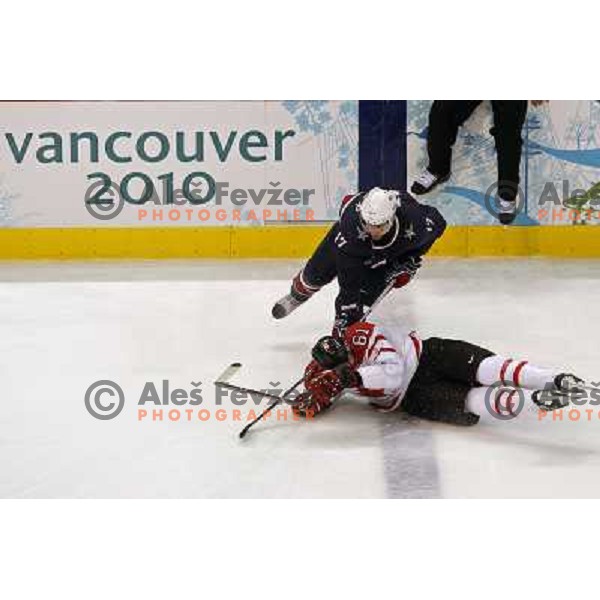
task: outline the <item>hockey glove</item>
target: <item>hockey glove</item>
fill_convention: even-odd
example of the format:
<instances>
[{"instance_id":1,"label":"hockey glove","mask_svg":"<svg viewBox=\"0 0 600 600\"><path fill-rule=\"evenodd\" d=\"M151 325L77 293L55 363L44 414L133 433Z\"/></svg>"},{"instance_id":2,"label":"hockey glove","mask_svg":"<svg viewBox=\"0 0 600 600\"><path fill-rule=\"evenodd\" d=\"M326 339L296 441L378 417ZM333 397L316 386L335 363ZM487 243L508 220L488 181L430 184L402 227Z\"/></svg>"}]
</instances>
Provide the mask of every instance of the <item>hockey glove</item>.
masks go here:
<instances>
[{"instance_id":1,"label":"hockey glove","mask_svg":"<svg viewBox=\"0 0 600 600\"><path fill-rule=\"evenodd\" d=\"M354 323L363 319L364 313L365 311L363 306L352 305L352 306L346 309L342 309L336 317L332 331L332 335L340 340L343 340L345 329Z\"/></svg>"},{"instance_id":2,"label":"hockey glove","mask_svg":"<svg viewBox=\"0 0 600 600\"><path fill-rule=\"evenodd\" d=\"M317 373L312 377L304 382L307 390L310 391L314 399L320 402L330 402L346 388L358 387L362 384L358 372L352 369L348 364L337 366L335 369L323 370Z\"/></svg>"},{"instance_id":3,"label":"hockey glove","mask_svg":"<svg viewBox=\"0 0 600 600\"><path fill-rule=\"evenodd\" d=\"M399 288L403 287L409 283L415 275L421 265L421 257L412 257L392 265L387 276L387 282L389 283L393 282L395 288Z\"/></svg>"},{"instance_id":4,"label":"hockey glove","mask_svg":"<svg viewBox=\"0 0 600 600\"><path fill-rule=\"evenodd\" d=\"M306 418L311 418L330 407L332 403L331 401L317 400L311 392L305 391L299 395L297 399L289 403L294 414Z\"/></svg>"}]
</instances>

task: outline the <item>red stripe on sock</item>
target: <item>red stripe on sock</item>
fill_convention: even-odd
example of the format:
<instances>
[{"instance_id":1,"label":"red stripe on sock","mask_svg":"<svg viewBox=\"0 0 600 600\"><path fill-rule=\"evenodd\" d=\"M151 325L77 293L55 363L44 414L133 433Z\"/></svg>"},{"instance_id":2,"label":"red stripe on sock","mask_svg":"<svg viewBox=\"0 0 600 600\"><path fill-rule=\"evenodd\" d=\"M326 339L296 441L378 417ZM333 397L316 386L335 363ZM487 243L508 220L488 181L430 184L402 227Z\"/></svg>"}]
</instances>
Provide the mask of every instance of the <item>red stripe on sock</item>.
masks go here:
<instances>
[{"instance_id":1,"label":"red stripe on sock","mask_svg":"<svg viewBox=\"0 0 600 600\"><path fill-rule=\"evenodd\" d=\"M304 276L304 272L302 269L298 275L298 277L301 283L304 287L310 291L315 292L317 291L322 287L317 285L312 285L306 282Z\"/></svg>"},{"instance_id":2,"label":"red stripe on sock","mask_svg":"<svg viewBox=\"0 0 600 600\"><path fill-rule=\"evenodd\" d=\"M495 403L494 408L496 413L503 415L506 413L514 415L514 405L513 398L517 391L518 390L508 390L504 389L497 392L495 398ZM504 406L502 404L502 399L505 394L506 396L506 400Z\"/></svg>"},{"instance_id":3,"label":"red stripe on sock","mask_svg":"<svg viewBox=\"0 0 600 600\"><path fill-rule=\"evenodd\" d=\"M511 362L513 362L513 359L507 359L503 364L500 370L500 380L502 384L506 385L506 382L504 378L507 370Z\"/></svg>"},{"instance_id":4,"label":"red stripe on sock","mask_svg":"<svg viewBox=\"0 0 600 600\"><path fill-rule=\"evenodd\" d=\"M518 387L520 386L519 377L521 372L523 368L528 362L529 361L521 361L517 366L514 371L513 376L514 385Z\"/></svg>"},{"instance_id":5,"label":"red stripe on sock","mask_svg":"<svg viewBox=\"0 0 600 600\"><path fill-rule=\"evenodd\" d=\"M302 278L302 273L300 273L293 278L292 286L299 295L309 297L313 295L319 288L312 287L305 283Z\"/></svg>"},{"instance_id":6,"label":"red stripe on sock","mask_svg":"<svg viewBox=\"0 0 600 600\"><path fill-rule=\"evenodd\" d=\"M495 412L499 414L501 414L501 409L502 405L501 403L502 397L503 395L508 393L506 389L503 389L496 391L495 397L494 408Z\"/></svg>"}]
</instances>

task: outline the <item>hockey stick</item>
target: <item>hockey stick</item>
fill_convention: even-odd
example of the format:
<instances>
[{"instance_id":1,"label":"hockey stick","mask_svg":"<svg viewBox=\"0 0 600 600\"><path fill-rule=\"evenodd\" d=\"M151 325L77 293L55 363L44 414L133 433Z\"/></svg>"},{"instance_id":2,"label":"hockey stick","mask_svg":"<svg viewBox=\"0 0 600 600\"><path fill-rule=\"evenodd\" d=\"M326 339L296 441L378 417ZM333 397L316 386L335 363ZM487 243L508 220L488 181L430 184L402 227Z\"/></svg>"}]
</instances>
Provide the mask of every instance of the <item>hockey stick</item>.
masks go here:
<instances>
[{"instance_id":1,"label":"hockey stick","mask_svg":"<svg viewBox=\"0 0 600 600\"><path fill-rule=\"evenodd\" d=\"M305 377L301 377L296 383L283 393L281 397L270 394L262 394L266 397L276 398L261 414L252 421L245 426L239 434L239 438L243 439L250 428L259 421L263 419L270 411L278 405L285 400L286 396L295 390L303 381Z\"/></svg>"},{"instance_id":2,"label":"hockey stick","mask_svg":"<svg viewBox=\"0 0 600 600\"><path fill-rule=\"evenodd\" d=\"M394 287L395 280L391 280L387 285L372 305L368 308L363 316L363 320L367 318L373 311L377 306L387 295Z\"/></svg>"},{"instance_id":3,"label":"hockey stick","mask_svg":"<svg viewBox=\"0 0 600 600\"><path fill-rule=\"evenodd\" d=\"M243 439L251 427L261 420L280 403L284 401L287 395L294 391L303 381L305 377L302 377L280 397L275 397L275 400L257 417L251 422L245 426L239 434L239 438ZM394 286L394 282L391 281L376 300L365 312L362 318L366 319L376 307L391 290ZM273 397L273 395L264 393L264 397Z\"/></svg>"},{"instance_id":4,"label":"hockey stick","mask_svg":"<svg viewBox=\"0 0 600 600\"><path fill-rule=\"evenodd\" d=\"M231 363L224 371L214 382L215 386L240 392L253 395L259 395L274 400L259 416L250 423L240 432L239 437L243 438L251 426L263 418L271 410L280 403L302 383L303 378L298 381L280 396L263 391L245 387L239 386L229 383L229 381L241 367L241 363Z\"/></svg>"},{"instance_id":5,"label":"hockey stick","mask_svg":"<svg viewBox=\"0 0 600 600\"><path fill-rule=\"evenodd\" d=\"M236 385L228 382L241 366L241 363L231 363L225 370L214 382L215 386L252 395L256 395L281 401L283 397L288 395L303 381L300 380L292 387L285 392L282 396L279 396L263 390L259 390Z\"/></svg>"},{"instance_id":6,"label":"hockey stick","mask_svg":"<svg viewBox=\"0 0 600 600\"><path fill-rule=\"evenodd\" d=\"M280 399L281 397L274 394L268 392L250 388L239 386L223 381L218 380L213 383L218 387L251 395L259 396L272 399Z\"/></svg>"}]
</instances>

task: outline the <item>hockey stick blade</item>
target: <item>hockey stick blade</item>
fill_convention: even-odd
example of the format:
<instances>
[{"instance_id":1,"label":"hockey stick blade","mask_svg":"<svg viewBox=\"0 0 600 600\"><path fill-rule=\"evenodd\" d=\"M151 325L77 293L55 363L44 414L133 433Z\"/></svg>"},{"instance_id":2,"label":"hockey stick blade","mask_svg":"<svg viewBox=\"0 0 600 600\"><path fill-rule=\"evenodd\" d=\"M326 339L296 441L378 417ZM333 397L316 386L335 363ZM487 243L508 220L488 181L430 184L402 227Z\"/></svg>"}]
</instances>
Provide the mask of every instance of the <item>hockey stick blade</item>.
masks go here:
<instances>
[{"instance_id":1,"label":"hockey stick blade","mask_svg":"<svg viewBox=\"0 0 600 600\"><path fill-rule=\"evenodd\" d=\"M235 362L229 365L221 374L215 381L214 384L217 385L229 382L241 367L241 363Z\"/></svg>"}]
</instances>

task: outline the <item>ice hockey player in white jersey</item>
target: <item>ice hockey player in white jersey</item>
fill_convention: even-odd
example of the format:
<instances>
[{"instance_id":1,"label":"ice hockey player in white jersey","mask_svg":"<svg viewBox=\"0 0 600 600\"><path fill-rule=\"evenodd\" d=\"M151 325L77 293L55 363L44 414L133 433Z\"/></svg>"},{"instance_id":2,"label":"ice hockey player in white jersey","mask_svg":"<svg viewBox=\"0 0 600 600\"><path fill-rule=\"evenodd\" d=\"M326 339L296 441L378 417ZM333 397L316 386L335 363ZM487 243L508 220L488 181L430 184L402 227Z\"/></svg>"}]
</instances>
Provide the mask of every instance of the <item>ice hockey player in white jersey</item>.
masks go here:
<instances>
[{"instance_id":1,"label":"ice hockey player in white jersey","mask_svg":"<svg viewBox=\"0 0 600 600\"><path fill-rule=\"evenodd\" d=\"M504 416L516 413L523 407L518 398L528 397L540 410L551 411L568 406L570 394L581 393L582 380L574 375L532 365L528 361L502 357L469 342L433 337L422 341L414 331L406 335L399 327L382 327L370 322L360 321L347 328L342 340L329 336L321 338L312 349L313 359L305 369L304 381L305 391L292 403L293 411L303 416L314 415L332 406L346 390L366 399L379 411L402 410L412 415L427 419L461 425L475 425L485 409ZM484 386L488 389L493 386L491 394L481 393Z\"/></svg>"}]
</instances>

